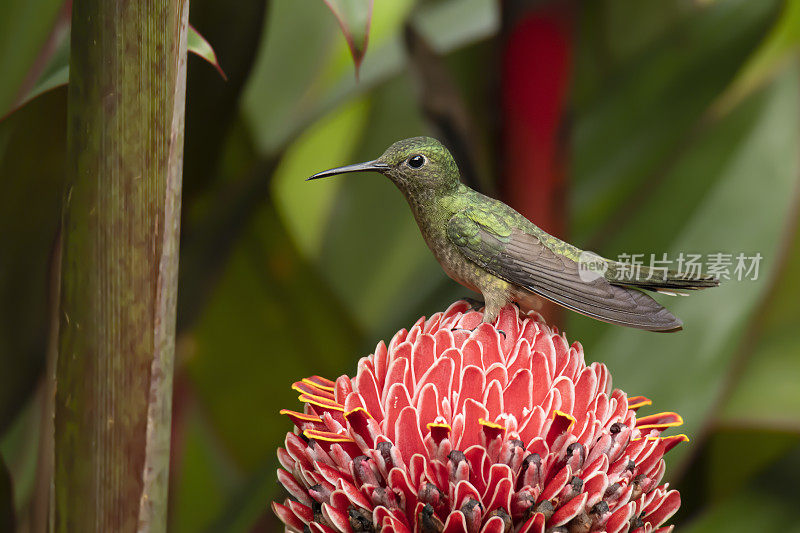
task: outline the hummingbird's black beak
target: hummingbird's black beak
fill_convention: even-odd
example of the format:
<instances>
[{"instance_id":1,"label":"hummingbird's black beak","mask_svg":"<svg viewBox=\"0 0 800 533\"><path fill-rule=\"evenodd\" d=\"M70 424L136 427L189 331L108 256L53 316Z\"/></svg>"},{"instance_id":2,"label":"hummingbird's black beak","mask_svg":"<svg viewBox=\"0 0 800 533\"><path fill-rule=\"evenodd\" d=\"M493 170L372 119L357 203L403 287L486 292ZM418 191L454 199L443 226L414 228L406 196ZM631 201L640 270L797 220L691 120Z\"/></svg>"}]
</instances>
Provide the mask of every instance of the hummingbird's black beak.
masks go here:
<instances>
[{"instance_id":1,"label":"hummingbird's black beak","mask_svg":"<svg viewBox=\"0 0 800 533\"><path fill-rule=\"evenodd\" d=\"M372 161L364 162L331 169L320 172L306 179L306 181L318 179L348 173L366 171L382 172L390 167L386 164L375 160Z\"/></svg>"}]
</instances>

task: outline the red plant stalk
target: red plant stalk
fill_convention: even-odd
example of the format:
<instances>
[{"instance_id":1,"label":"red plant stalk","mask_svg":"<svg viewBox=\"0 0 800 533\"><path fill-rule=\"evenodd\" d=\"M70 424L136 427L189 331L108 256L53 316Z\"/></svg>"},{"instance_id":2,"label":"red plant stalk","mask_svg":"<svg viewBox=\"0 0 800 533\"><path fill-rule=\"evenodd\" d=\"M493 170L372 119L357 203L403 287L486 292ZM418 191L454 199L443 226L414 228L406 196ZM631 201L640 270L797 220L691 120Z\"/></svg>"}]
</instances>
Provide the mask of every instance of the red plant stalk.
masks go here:
<instances>
[{"instance_id":1,"label":"red plant stalk","mask_svg":"<svg viewBox=\"0 0 800 533\"><path fill-rule=\"evenodd\" d=\"M571 74L573 30L573 10L570 2L553 2L525 12L508 23L502 55L502 149L501 153L502 179L500 185L503 200L547 232L565 239L567 226L565 194L567 169L566 160L565 126ZM556 306L547 302L540 311L552 323L559 323L562 311Z\"/></svg>"}]
</instances>

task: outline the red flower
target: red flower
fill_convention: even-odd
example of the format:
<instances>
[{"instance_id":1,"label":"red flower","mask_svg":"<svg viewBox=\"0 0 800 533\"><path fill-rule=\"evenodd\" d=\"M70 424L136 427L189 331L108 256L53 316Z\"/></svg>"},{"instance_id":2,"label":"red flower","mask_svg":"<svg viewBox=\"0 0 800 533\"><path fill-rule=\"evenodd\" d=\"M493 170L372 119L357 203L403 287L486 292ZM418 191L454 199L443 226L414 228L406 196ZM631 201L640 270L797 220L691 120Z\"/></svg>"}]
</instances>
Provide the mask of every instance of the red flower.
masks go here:
<instances>
[{"instance_id":1,"label":"red flower","mask_svg":"<svg viewBox=\"0 0 800 533\"><path fill-rule=\"evenodd\" d=\"M505 307L494 325L481 323L482 313L469 311L467 303L459 301L448 309L397 333L388 346L381 342L370 356L360 359L356 377L340 376L335 382L315 376L293 384L306 406L303 413L284 410L297 427L279 451L278 479L290 494L283 504L273 503L273 509L290 531L323 533L360 531L403 532L579 532L670 531L662 525L680 506L680 493L660 484L665 468L662 456L686 436L659 437L662 431L683 421L673 412L637 418L635 410L651 401L611 389L611 376L603 363L585 364L581 344L569 345L564 336L552 331L537 313L520 317L515 306Z\"/></svg>"}]
</instances>

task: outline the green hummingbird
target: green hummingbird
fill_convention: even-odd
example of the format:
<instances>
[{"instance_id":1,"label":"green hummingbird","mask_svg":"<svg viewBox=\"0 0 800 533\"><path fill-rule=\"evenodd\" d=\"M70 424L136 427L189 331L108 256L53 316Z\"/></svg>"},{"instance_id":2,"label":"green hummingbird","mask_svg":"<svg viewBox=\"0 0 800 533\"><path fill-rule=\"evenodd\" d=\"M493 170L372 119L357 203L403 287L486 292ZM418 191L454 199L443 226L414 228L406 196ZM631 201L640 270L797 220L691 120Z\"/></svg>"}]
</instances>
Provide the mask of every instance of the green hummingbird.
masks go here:
<instances>
[{"instance_id":1,"label":"green hummingbird","mask_svg":"<svg viewBox=\"0 0 800 533\"><path fill-rule=\"evenodd\" d=\"M537 309L543 298L590 317L613 324L653 331L679 331L683 323L643 290L683 295L680 291L718 286L718 280L710 276L689 275L655 268L639 267L606 259L551 236L506 204L477 192L461 183L459 170L449 151L438 140L427 137L416 137L395 142L376 160L325 170L306 179L311 180L352 172L373 171L387 176L405 196L425 241L446 273L460 284L483 295L485 306L483 322L493 322L503 307L512 301L524 310Z\"/></svg>"}]
</instances>

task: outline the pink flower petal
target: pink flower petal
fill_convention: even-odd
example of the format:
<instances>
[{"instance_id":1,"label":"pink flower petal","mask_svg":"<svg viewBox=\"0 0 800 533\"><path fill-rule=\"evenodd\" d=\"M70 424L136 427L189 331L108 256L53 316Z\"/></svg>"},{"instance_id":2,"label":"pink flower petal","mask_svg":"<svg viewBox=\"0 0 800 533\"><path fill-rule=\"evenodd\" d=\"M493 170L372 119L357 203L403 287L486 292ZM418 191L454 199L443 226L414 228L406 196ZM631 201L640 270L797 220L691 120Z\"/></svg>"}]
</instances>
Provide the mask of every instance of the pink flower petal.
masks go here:
<instances>
[{"instance_id":1,"label":"pink flower petal","mask_svg":"<svg viewBox=\"0 0 800 533\"><path fill-rule=\"evenodd\" d=\"M497 321L497 329L504 332L505 336L501 336L501 349L503 354L507 356L514 347L519 336L519 311L511 306L506 306L501 311Z\"/></svg>"},{"instance_id":2,"label":"pink flower petal","mask_svg":"<svg viewBox=\"0 0 800 533\"><path fill-rule=\"evenodd\" d=\"M552 381L548 358L542 351L534 351L531 356L531 371L533 379L532 394L532 405L538 405L542 403L550 390Z\"/></svg>"},{"instance_id":3,"label":"pink flower petal","mask_svg":"<svg viewBox=\"0 0 800 533\"><path fill-rule=\"evenodd\" d=\"M484 394L483 403L488 413L487 419L493 421L504 411L503 406L503 395L500 382L496 380L491 380Z\"/></svg>"},{"instance_id":4,"label":"pink flower petal","mask_svg":"<svg viewBox=\"0 0 800 533\"><path fill-rule=\"evenodd\" d=\"M470 467L470 481L481 495L485 494L491 466L491 462L485 448L479 445L475 445L465 450L464 454Z\"/></svg>"},{"instance_id":5,"label":"pink flower petal","mask_svg":"<svg viewBox=\"0 0 800 533\"><path fill-rule=\"evenodd\" d=\"M672 489L661 502L657 509L653 510L645 517L643 521L650 524L654 527L660 526L676 513L681 503L681 498L679 492Z\"/></svg>"},{"instance_id":6,"label":"pink flower petal","mask_svg":"<svg viewBox=\"0 0 800 533\"><path fill-rule=\"evenodd\" d=\"M386 408L386 417L383 425L388 437L392 441L396 441L396 422L401 412L406 408L411 406L411 400L408 394L408 390L403 383L394 383L390 388L385 402Z\"/></svg>"},{"instance_id":7,"label":"pink flower petal","mask_svg":"<svg viewBox=\"0 0 800 533\"><path fill-rule=\"evenodd\" d=\"M462 363L463 367L474 366L483 370L484 370L482 358L483 347L477 339L472 335L464 344L462 350Z\"/></svg>"},{"instance_id":8,"label":"pink flower petal","mask_svg":"<svg viewBox=\"0 0 800 533\"><path fill-rule=\"evenodd\" d=\"M500 516L495 516L488 520L480 530L481 533L504 533L505 528L505 524Z\"/></svg>"},{"instance_id":9,"label":"pink flower petal","mask_svg":"<svg viewBox=\"0 0 800 533\"><path fill-rule=\"evenodd\" d=\"M431 383L426 383L421 390L418 398L416 401L417 410L419 418L419 423L422 428L426 428L436 420L439 415L438 409L440 404L439 401L439 393L435 384Z\"/></svg>"},{"instance_id":10,"label":"pink flower petal","mask_svg":"<svg viewBox=\"0 0 800 533\"><path fill-rule=\"evenodd\" d=\"M470 365L464 367L461 379L462 386L458 398L458 402L456 406L455 413L459 413L464 411L464 404L467 399L471 399L475 400L482 399L486 384L484 371L480 368L474 365Z\"/></svg>"},{"instance_id":11,"label":"pink flower petal","mask_svg":"<svg viewBox=\"0 0 800 533\"><path fill-rule=\"evenodd\" d=\"M584 479L584 485L583 489L588 496L586 505L590 508L592 507L601 501L609 484L607 475L603 472L596 472Z\"/></svg>"},{"instance_id":12,"label":"pink flower petal","mask_svg":"<svg viewBox=\"0 0 800 533\"><path fill-rule=\"evenodd\" d=\"M360 395L363 400L365 409L369 412L371 416L380 422L384 418L384 414L380 399L380 394L375 376L372 372L366 371L358 373L355 382L355 389Z\"/></svg>"},{"instance_id":13,"label":"pink flower petal","mask_svg":"<svg viewBox=\"0 0 800 533\"><path fill-rule=\"evenodd\" d=\"M505 412L514 414L520 418L524 408L530 410L532 406L533 382L533 377L530 370L526 369L520 369L513 377L510 383L503 393L503 404Z\"/></svg>"},{"instance_id":14,"label":"pink flower petal","mask_svg":"<svg viewBox=\"0 0 800 533\"><path fill-rule=\"evenodd\" d=\"M389 363L393 359L394 355L393 355L398 346L406 340L408 332L404 329L402 329L396 333L391 340L388 347L389 357Z\"/></svg>"},{"instance_id":15,"label":"pink flower petal","mask_svg":"<svg viewBox=\"0 0 800 533\"><path fill-rule=\"evenodd\" d=\"M342 403L343 399L347 397L351 392L353 392L351 379L346 376L340 376L336 381L334 387L335 390L334 395L334 400L338 403Z\"/></svg>"},{"instance_id":16,"label":"pink flower petal","mask_svg":"<svg viewBox=\"0 0 800 533\"><path fill-rule=\"evenodd\" d=\"M304 505L311 506L312 503L306 490L298 484L296 480L286 471L282 469L277 469L277 476L278 480L291 495Z\"/></svg>"},{"instance_id":17,"label":"pink flower petal","mask_svg":"<svg viewBox=\"0 0 800 533\"><path fill-rule=\"evenodd\" d=\"M470 312L463 315L458 324L458 326L464 330L473 331L482 321L483 317L481 313L477 312Z\"/></svg>"},{"instance_id":18,"label":"pink flower petal","mask_svg":"<svg viewBox=\"0 0 800 533\"><path fill-rule=\"evenodd\" d=\"M483 348L482 353L483 368L488 369L493 363L504 363L504 358L500 346L500 333L490 324L483 323L475 329L472 334L472 338L479 342Z\"/></svg>"},{"instance_id":19,"label":"pink flower petal","mask_svg":"<svg viewBox=\"0 0 800 533\"><path fill-rule=\"evenodd\" d=\"M293 470L295 462L289 453L283 448L279 448L277 452L278 459L281 465L285 470L289 471Z\"/></svg>"},{"instance_id":20,"label":"pink flower petal","mask_svg":"<svg viewBox=\"0 0 800 533\"><path fill-rule=\"evenodd\" d=\"M637 473L648 475L657 467L658 462L662 460L664 449L664 445L663 440L657 440L653 450L645 458L641 459L637 467Z\"/></svg>"},{"instance_id":21,"label":"pink flower petal","mask_svg":"<svg viewBox=\"0 0 800 533\"><path fill-rule=\"evenodd\" d=\"M511 495L513 491L512 480L509 478L502 478L495 484L489 484L489 488L494 487L493 493L485 505L485 508L487 513L499 508L502 508L510 513L511 507Z\"/></svg>"},{"instance_id":22,"label":"pink flower petal","mask_svg":"<svg viewBox=\"0 0 800 533\"><path fill-rule=\"evenodd\" d=\"M550 500L560 493L572 476L572 471L568 464L562 467L546 485L540 497L541 500Z\"/></svg>"},{"instance_id":23,"label":"pink flower petal","mask_svg":"<svg viewBox=\"0 0 800 533\"><path fill-rule=\"evenodd\" d=\"M662 438L664 442L665 447L664 452L665 454L677 445L683 442L688 442L689 438L683 434L672 436Z\"/></svg>"},{"instance_id":24,"label":"pink flower petal","mask_svg":"<svg viewBox=\"0 0 800 533\"><path fill-rule=\"evenodd\" d=\"M395 492L402 495L402 499L405 503L404 512L409 513L415 508L417 502L416 491L413 487L406 471L400 468L393 468L389 473L388 482L388 486Z\"/></svg>"},{"instance_id":25,"label":"pink flower petal","mask_svg":"<svg viewBox=\"0 0 800 533\"><path fill-rule=\"evenodd\" d=\"M348 500L352 505L360 507L363 509L371 511L373 506L361 492L354 485L343 479L340 479L338 486L344 495L345 494Z\"/></svg>"},{"instance_id":26,"label":"pink flower petal","mask_svg":"<svg viewBox=\"0 0 800 533\"><path fill-rule=\"evenodd\" d=\"M588 407L592 400L596 397L597 389L597 379L593 368L585 368L580 374L574 386L575 393L574 412L579 421L583 417L583 413L588 413Z\"/></svg>"},{"instance_id":27,"label":"pink flower petal","mask_svg":"<svg viewBox=\"0 0 800 533\"><path fill-rule=\"evenodd\" d=\"M545 521L545 516L541 513L536 513L528 519L524 524L518 533L544 533Z\"/></svg>"},{"instance_id":28,"label":"pink flower petal","mask_svg":"<svg viewBox=\"0 0 800 533\"><path fill-rule=\"evenodd\" d=\"M559 408L562 411L566 414L572 416L573 410L575 391L573 382L568 378L564 376L559 376L553 383L552 387L560 392L561 404Z\"/></svg>"},{"instance_id":29,"label":"pink flower petal","mask_svg":"<svg viewBox=\"0 0 800 533\"><path fill-rule=\"evenodd\" d=\"M345 477L344 478L351 482L353 481L352 476L348 473L342 471L331 465L321 462L315 463L315 468L322 476L325 480L334 485L338 479Z\"/></svg>"},{"instance_id":30,"label":"pink flower petal","mask_svg":"<svg viewBox=\"0 0 800 533\"><path fill-rule=\"evenodd\" d=\"M561 335L553 334L550 337L553 344L555 355L555 361L556 363L554 367L555 372L554 376L561 375L569 375L569 369L572 365L571 357L569 351L569 347L565 339Z\"/></svg>"},{"instance_id":31,"label":"pink flower petal","mask_svg":"<svg viewBox=\"0 0 800 533\"><path fill-rule=\"evenodd\" d=\"M342 510L347 509L350 505L350 501L345 493L341 490L338 489L333 491L329 497L329 501L325 503L335 509Z\"/></svg>"},{"instance_id":32,"label":"pink flower petal","mask_svg":"<svg viewBox=\"0 0 800 533\"><path fill-rule=\"evenodd\" d=\"M556 374L556 352L554 344L552 340L551 335L544 332L537 336L532 349L533 352L538 352L542 353L547 361L547 367L549 370L549 379L552 380Z\"/></svg>"},{"instance_id":33,"label":"pink flower petal","mask_svg":"<svg viewBox=\"0 0 800 533\"><path fill-rule=\"evenodd\" d=\"M532 354L530 344L527 339L522 338L517 343L509 359L508 370L508 375L513 376L522 369L530 371L531 367L531 360Z\"/></svg>"},{"instance_id":34,"label":"pink flower petal","mask_svg":"<svg viewBox=\"0 0 800 533\"><path fill-rule=\"evenodd\" d=\"M379 379L377 385L379 391L383 389L388 368L389 361L388 360L388 351L384 341L380 341L376 347L373 357L374 373L375 377Z\"/></svg>"},{"instance_id":35,"label":"pink flower petal","mask_svg":"<svg viewBox=\"0 0 800 533\"><path fill-rule=\"evenodd\" d=\"M467 528L464 515L459 511L454 511L449 514L445 523L442 533L467 533Z\"/></svg>"},{"instance_id":36,"label":"pink flower petal","mask_svg":"<svg viewBox=\"0 0 800 533\"><path fill-rule=\"evenodd\" d=\"M632 503L621 507L611 514L605 526L607 533L618 533L625 530L628 525L632 509Z\"/></svg>"},{"instance_id":37,"label":"pink flower petal","mask_svg":"<svg viewBox=\"0 0 800 533\"><path fill-rule=\"evenodd\" d=\"M493 381L497 381L500 385L502 389L506 387L508 382L508 377L507 368L501 363L494 363L486 369L486 379L487 383L491 383Z\"/></svg>"},{"instance_id":38,"label":"pink flower petal","mask_svg":"<svg viewBox=\"0 0 800 533\"><path fill-rule=\"evenodd\" d=\"M520 437L524 442L528 443L527 446L530 450L532 440L538 439L543 441L544 439L540 437L545 421L546 416L545 412L539 405L535 406L521 426L519 431Z\"/></svg>"},{"instance_id":39,"label":"pink flower petal","mask_svg":"<svg viewBox=\"0 0 800 533\"><path fill-rule=\"evenodd\" d=\"M434 363L435 340L430 334L423 334L418 337L414 343L411 356L412 366L412 373L415 385L419 383L422 377Z\"/></svg>"},{"instance_id":40,"label":"pink flower petal","mask_svg":"<svg viewBox=\"0 0 800 533\"><path fill-rule=\"evenodd\" d=\"M472 484L467 481L459 481L455 488L453 502L455 508L459 509L469 500L480 501L481 497L477 489Z\"/></svg>"},{"instance_id":41,"label":"pink flower petal","mask_svg":"<svg viewBox=\"0 0 800 533\"><path fill-rule=\"evenodd\" d=\"M326 525L316 522L312 522L309 526L312 533L335 533L336 530Z\"/></svg>"},{"instance_id":42,"label":"pink flower petal","mask_svg":"<svg viewBox=\"0 0 800 533\"><path fill-rule=\"evenodd\" d=\"M312 522L314 518L314 514L312 508L291 500L287 499L286 503L289 508L294 515L298 518L305 524Z\"/></svg>"},{"instance_id":43,"label":"pink flower petal","mask_svg":"<svg viewBox=\"0 0 800 533\"><path fill-rule=\"evenodd\" d=\"M395 444L399 449L404 460L407 464L414 454L428 455L421 433L416 410L409 406L402 410L396 422L395 439Z\"/></svg>"},{"instance_id":44,"label":"pink flower petal","mask_svg":"<svg viewBox=\"0 0 800 533\"><path fill-rule=\"evenodd\" d=\"M485 406L471 398L467 398L464 407L464 426L463 433L460 440L457 445L457 449L466 449L473 445L480 444L482 429L479 420L489 418L488 412Z\"/></svg>"},{"instance_id":45,"label":"pink flower petal","mask_svg":"<svg viewBox=\"0 0 800 533\"><path fill-rule=\"evenodd\" d=\"M583 494L576 496L557 509L549 522L553 528L565 524L580 513L583 510L587 500L588 495L584 492Z\"/></svg>"},{"instance_id":46,"label":"pink flower petal","mask_svg":"<svg viewBox=\"0 0 800 533\"><path fill-rule=\"evenodd\" d=\"M417 386L422 387L427 384L434 384L441 397L445 397L450 393L452 378L454 367L453 361L449 358L440 358L433 363L426 371L421 378Z\"/></svg>"},{"instance_id":47,"label":"pink flower petal","mask_svg":"<svg viewBox=\"0 0 800 533\"><path fill-rule=\"evenodd\" d=\"M420 487L426 471L426 459L420 454L415 454L409 462L409 477L412 487Z\"/></svg>"},{"instance_id":48,"label":"pink flower petal","mask_svg":"<svg viewBox=\"0 0 800 533\"><path fill-rule=\"evenodd\" d=\"M454 338L452 332L448 329L440 329L434 334L435 346L435 358L440 358L445 351L454 347Z\"/></svg>"},{"instance_id":49,"label":"pink flower petal","mask_svg":"<svg viewBox=\"0 0 800 533\"><path fill-rule=\"evenodd\" d=\"M272 507L273 511L281 521L285 524L287 528L297 533L301 533L304 529L305 523L301 520L287 507L276 502L272 502Z\"/></svg>"},{"instance_id":50,"label":"pink flower petal","mask_svg":"<svg viewBox=\"0 0 800 533\"><path fill-rule=\"evenodd\" d=\"M327 504L322 504L322 513L326 520L330 524L342 533L352 533L352 529L350 525L347 513L339 510Z\"/></svg>"}]
</instances>

